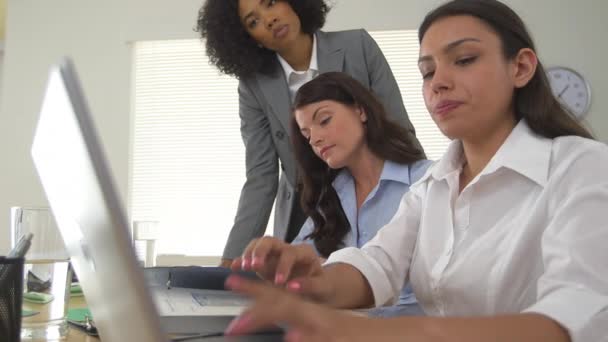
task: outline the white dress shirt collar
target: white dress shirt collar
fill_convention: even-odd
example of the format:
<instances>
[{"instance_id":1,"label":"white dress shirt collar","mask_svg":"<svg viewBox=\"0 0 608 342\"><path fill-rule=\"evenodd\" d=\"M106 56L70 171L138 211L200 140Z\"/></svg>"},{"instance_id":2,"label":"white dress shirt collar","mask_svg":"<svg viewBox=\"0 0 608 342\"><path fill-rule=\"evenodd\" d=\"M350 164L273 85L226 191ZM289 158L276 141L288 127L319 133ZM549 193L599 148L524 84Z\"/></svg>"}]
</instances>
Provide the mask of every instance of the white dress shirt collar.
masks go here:
<instances>
[{"instance_id":1,"label":"white dress shirt collar","mask_svg":"<svg viewBox=\"0 0 608 342\"><path fill-rule=\"evenodd\" d=\"M479 175L476 178L493 173L503 167L511 169L532 180L542 186L546 185L548 178L552 144L552 140L538 135L531 130L523 118L515 127L502 145ZM438 162L436 166L430 174L437 180L445 179L450 174L456 171L460 172L464 161L462 142L459 140L454 140L449 146L443 158Z\"/></svg>"},{"instance_id":2,"label":"white dress shirt collar","mask_svg":"<svg viewBox=\"0 0 608 342\"><path fill-rule=\"evenodd\" d=\"M314 73L318 72L317 43L317 39L315 34L313 34L313 41L311 59L309 63L309 70L305 71L298 71L294 70L290 64L281 56L278 53L276 54L281 66L282 66L288 84L291 84L292 80L293 74L302 74L310 70Z\"/></svg>"},{"instance_id":3,"label":"white dress shirt collar","mask_svg":"<svg viewBox=\"0 0 608 342\"><path fill-rule=\"evenodd\" d=\"M385 160L381 174L378 183L382 182L384 180L394 181L408 185L411 185L409 167L407 164L400 164L389 160ZM334 180L332 185L337 192L341 192L343 188L353 182L353 178L348 169L345 168L340 171Z\"/></svg>"}]
</instances>

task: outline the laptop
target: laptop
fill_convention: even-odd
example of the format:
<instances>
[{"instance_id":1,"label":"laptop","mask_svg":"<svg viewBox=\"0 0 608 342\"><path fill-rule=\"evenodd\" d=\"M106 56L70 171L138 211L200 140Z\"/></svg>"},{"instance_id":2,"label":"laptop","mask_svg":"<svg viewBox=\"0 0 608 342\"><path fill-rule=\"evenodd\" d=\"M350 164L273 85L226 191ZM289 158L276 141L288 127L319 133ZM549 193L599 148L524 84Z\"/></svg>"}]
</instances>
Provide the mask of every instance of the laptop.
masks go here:
<instances>
[{"instance_id":1,"label":"laptop","mask_svg":"<svg viewBox=\"0 0 608 342\"><path fill-rule=\"evenodd\" d=\"M168 333L184 322L196 327L196 331L182 331L182 333L219 335L235 315L207 315L183 317L161 317L153 297L152 289L148 288L130 239L128 219L118 194L93 121L90 114L73 65L69 58L64 58L61 62L52 67L47 85L31 151L35 166L58 225L101 338L105 342L131 341L164 342L170 341ZM271 333L229 338L221 336L202 337L193 341L282 341L282 333Z\"/></svg>"}]
</instances>

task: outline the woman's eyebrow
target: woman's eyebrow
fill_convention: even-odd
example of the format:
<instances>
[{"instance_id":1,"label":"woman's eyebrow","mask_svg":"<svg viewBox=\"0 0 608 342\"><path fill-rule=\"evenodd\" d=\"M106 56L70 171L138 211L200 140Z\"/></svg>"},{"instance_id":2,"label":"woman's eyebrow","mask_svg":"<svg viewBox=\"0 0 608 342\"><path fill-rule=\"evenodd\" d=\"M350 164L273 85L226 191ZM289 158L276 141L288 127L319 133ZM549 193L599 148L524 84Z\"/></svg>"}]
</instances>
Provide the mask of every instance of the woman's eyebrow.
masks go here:
<instances>
[{"instance_id":1,"label":"woman's eyebrow","mask_svg":"<svg viewBox=\"0 0 608 342\"><path fill-rule=\"evenodd\" d=\"M250 12L245 15L242 19L242 22L245 22L249 19L248 18L253 16L254 14L254 10L251 10ZM265 1L264 0L260 0L259 3L260 4L261 4Z\"/></svg>"},{"instance_id":2,"label":"woman's eyebrow","mask_svg":"<svg viewBox=\"0 0 608 342\"><path fill-rule=\"evenodd\" d=\"M449 43L442 49L442 53L446 54L460 45L467 42L475 42L479 43L482 41L476 38L463 38ZM423 62L432 60L432 57L429 55L424 55L426 56L421 56L418 60L418 64L422 63Z\"/></svg>"},{"instance_id":3,"label":"woman's eyebrow","mask_svg":"<svg viewBox=\"0 0 608 342\"><path fill-rule=\"evenodd\" d=\"M315 120L318 113L323 109L327 107L328 106L320 106L322 107L317 108L313 114L313 118L312 116L313 121Z\"/></svg>"}]
</instances>

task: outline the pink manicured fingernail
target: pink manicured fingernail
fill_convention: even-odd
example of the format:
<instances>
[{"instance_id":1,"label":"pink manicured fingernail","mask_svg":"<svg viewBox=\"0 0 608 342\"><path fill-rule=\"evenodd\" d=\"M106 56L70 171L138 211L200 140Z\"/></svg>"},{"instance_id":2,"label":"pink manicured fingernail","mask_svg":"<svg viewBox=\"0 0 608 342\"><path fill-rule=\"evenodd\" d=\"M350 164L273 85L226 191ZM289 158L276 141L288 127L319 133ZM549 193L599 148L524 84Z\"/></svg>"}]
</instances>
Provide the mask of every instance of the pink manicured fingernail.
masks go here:
<instances>
[{"instance_id":1,"label":"pink manicured fingernail","mask_svg":"<svg viewBox=\"0 0 608 342\"><path fill-rule=\"evenodd\" d=\"M240 316L231 321L231 322L227 328L226 327L225 334L228 335L237 335L245 331L245 330L250 323L251 321L250 315L244 314Z\"/></svg>"},{"instance_id":2,"label":"pink manicured fingernail","mask_svg":"<svg viewBox=\"0 0 608 342\"><path fill-rule=\"evenodd\" d=\"M281 273L277 273L275 276L275 284L282 284L285 280L285 275Z\"/></svg>"},{"instance_id":3,"label":"pink manicured fingernail","mask_svg":"<svg viewBox=\"0 0 608 342\"><path fill-rule=\"evenodd\" d=\"M242 269L245 270L249 270L251 267L251 259L247 258L244 258L242 262Z\"/></svg>"},{"instance_id":4,"label":"pink manicured fingernail","mask_svg":"<svg viewBox=\"0 0 608 342\"><path fill-rule=\"evenodd\" d=\"M301 332L297 330L293 330L293 329L287 332L285 336L285 341L290 342L299 342L303 341Z\"/></svg>"},{"instance_id":5,"label":"pink manicured fingernail","mask_svg":"<svg viewBox=\"0 0 608 342\"><path fill-rule=\"evenodd\" d=\"M290 290L295 291L299 291L301 288L301 284L298 282L294 282L296 281L288 283L287 288Z\"/></svg>"},{"instance_id":6,"label":"pink manicured fingernail","mask_svg":"<svg viewBox=\"0 0 608 342\"><path fill-rule=\"evenodd\" d=\"M254 257L252 262L252 266L262 266L263 262L262 258L258 257Z\"/></svg>"},{"instance_id":7,"label":"pink manicured fingernail","mask_svg":"<svg viewBox=\"0 0 608 342\"><path fill-rule=\"evenodd\" d=\"M235 289L240 284L240 280L237 276L231 275L233 276L230 276L226 279L225 286L230 289Z\"/></svg>"}]
</instances>

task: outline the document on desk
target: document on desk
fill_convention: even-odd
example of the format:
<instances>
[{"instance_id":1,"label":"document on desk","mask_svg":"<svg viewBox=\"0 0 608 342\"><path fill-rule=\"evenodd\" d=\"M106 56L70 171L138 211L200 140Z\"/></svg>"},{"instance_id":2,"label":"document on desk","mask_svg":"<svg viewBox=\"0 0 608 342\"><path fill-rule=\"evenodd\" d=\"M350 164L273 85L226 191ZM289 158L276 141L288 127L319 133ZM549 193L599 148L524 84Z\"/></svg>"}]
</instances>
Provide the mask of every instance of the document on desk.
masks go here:
<instances>
[{"instance_id":1,"label":"document on desk","mask_svg":"<svg viewBox=\"0 0 608 342\"><path fill-rule=\"evenodd\" d=\"M250 302L247 298L229 291L206 290L179 288L153 287L151 291L160 316L235 316L239 314L248 306Z\"/></svg>"}]
</instances>

